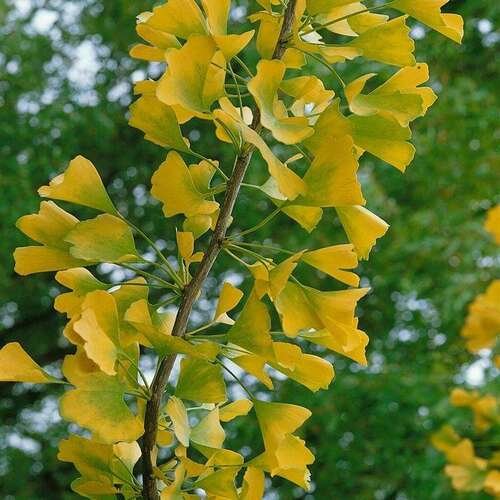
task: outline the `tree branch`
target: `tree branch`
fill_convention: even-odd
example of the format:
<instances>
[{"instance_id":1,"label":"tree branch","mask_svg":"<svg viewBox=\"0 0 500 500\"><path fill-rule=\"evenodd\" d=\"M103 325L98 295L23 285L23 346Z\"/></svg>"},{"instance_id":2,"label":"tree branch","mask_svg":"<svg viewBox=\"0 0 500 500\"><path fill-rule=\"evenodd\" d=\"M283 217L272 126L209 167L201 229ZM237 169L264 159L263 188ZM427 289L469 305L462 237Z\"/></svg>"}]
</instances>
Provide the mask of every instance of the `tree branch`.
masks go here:
<instances>
[{"instance_id":1,"label":"tree branch","mask_svg":"<svg viewBox=\"0 0 500 500\"><path fill-rule=\"evenodd\" d=\"M184 336L186 331L190 314L201 289L214 263L222 248L233 209L245 174L253 153L253 147L247 144L242 149L227 185L225 197L209 246L193 278L184 290L172 332L174 336ZM176 356L170 355L161 361L151 387L151 399L147 402L144 421L145 431L142 441L143 487L143 499L148 500L158 500L159 496L154 473L154 465L152 457L156 444L157 426L162 399ZM294 19L296 0L289 0L284 16L279 38L273 54L273 59L281 59L286 49L286 43L292 29ZM260 122L259 108L255 108L253 121L251 125L252 130L258 129Z\"/></svg>"}]
</instances>

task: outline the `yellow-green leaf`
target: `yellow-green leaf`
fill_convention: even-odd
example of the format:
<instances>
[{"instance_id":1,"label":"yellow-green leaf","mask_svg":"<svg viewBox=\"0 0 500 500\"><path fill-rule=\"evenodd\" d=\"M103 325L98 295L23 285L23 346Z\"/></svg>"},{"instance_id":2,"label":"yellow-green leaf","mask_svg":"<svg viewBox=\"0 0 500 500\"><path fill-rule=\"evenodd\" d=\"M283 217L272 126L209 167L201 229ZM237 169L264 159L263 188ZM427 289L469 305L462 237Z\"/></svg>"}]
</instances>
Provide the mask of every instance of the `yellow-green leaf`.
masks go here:
<instances>
[{"instance_id":1,"label":"yellow-green leaf","mask_svg":"<svg viewBox=\"0 0 500 500\"><path fill-rule=\"evenodd\" d=\"M395 167L404 172L406 168L413 160L415 153L415 148L411 143L407 142L411 137L411 132L409 127L402 127L398 122L393 119L382 116L360 116L352 115L348 118L352 126L352 132L355 144L359 147L367 151Z\"/></svg>"},{"instance_id":2,"label":"yellow-green leaf","mask_svg":"<svg viewBox=\"0 0 500 500\"><path fill-rule=\"evenodd\" d=\"M65 313L69 319L81 311L81 307L86 295L91 292L97 290L106 290L110 286L96 279L86 268L74 268L69 270L59 271L54 278L62 285L72 290L71 292L62 293L55 298L54 307L58 312Z\"/></svg>"},{"instance_id":3,"label":"yellow-green leaf","mask_svg":"<svg viewBox=\"0 0 500 500\"><path fill-rule=\"evenodd\" d=\"M189 148L187 142L182 136L177 118L175 113L171 107L158 100L157 96L151 95L144 95L130 106L131 118L130 116L129 125L138 129L145 133L145 139L166 148L171 148L181 151L188 152Z\"/></svg>"},{"instance_id":4,"label":"yellow-green leaf","mask_svg":"<svg viewBox=\"0 0 500 500\"><path fill-rule=\"evenodd\" d=\"M278 100L277 94L285 72L286 67L283 62L276 60L260 60L257 66L257 72L254 78L250 80L247 86L249 91L253 96L261 113L261 121L262 125L271 131L273 135L277 140L286 144L294 144L300 142L313 133L313 129L309 127L307 118L303 117L289 117L283 103Z\"/></svg>"},{"instance_id":5,"label":"yellow-green leaf","mask_svg":"<svg viewBox=\"0 0 500 500\"><path fill-rule=\"evenodd\" d=\"M184 358L181 362L181 368L178 382L176 387L175 394L178 398L204 403L218 403L226 400L226 392L224 380L220 366L212 364L203 360L191 358Z\"/></svg>"},{"instance_id":6,"label":"yellow-green leaf","mask_svg":"<svg viewBox=\"0 0 500 500\"><path fill-rule=\"evenodd\" d=\"M108 444L103 444L93 439L89 439L72 434L66 439L59 441L59 447L58 460L72 463L81 475L103 483L113 484L113 477L111 471L111 463L113 456L113 447Z\"/></svg>"},{"instance_id":7,"label":"yellow-green leaf","mask_svg":"<svg viewBox=\"0 0 500 500\"><path fill-rule=\"evenodd\" d=\"M219 408L219 416L221 421L226 422L230 421L237 417L247 415L252 408L253 404L251 400L245 399L241 399L243 400L238 400L226 405Z\"/></svg>"},{"instance_id":8,"label":"yellow-green leaf","mask_svg":"<svg viewBox=\"0 0 500 500\"><path fill-rule=\"evenodd\" d=\"M111 294L101 290L88 293L82 305L82 312L79 320L74 323L73 327L75 331L84 341L84 348L88 358L95 362L103 372L109 375L116 375L115 365L118 358L118 354L120 346L118 316L116 302Z\"/></svg>"},{"instance_id":9,"label":"yellow-green leaf","mask_svg":"<svg viewBox=\"0 0 500 500\"><path fill-rule=\"evenodd\" d=\"M66 236L65 241L71 244L70 252L72 256L81 259L92 262L124 262L137 260L137 251L135 247L134 239L131 228L122 220L112 215L106 214L102 214L93 219L79 222Z\"/></svg>"},{"instance_id":10,"label":"yellow-green leaf","mask_svg":"<svg viewBox=\"0 0 500 500\"><path fill-rule=\"evenodd\" d=\"M228 341L263 357L272 356L272 341L270 333L270 328L271 324L269 314L265 305L259 300L255 291L252 291L247 301L236 322L231 328L228 333Z\"/></svg>"},{"instance_id":11,"label":"yellow-green leaf","mask_svg":"<svg viewBox=\"0 0 500 500\"><path fill-rule=\"evenodd\" d=\"M64 240L69 231L77 225L79 221L73 216L59 207L51 201L47 202L43 201L40 205L39 213L24 216L17 220L16 225L23 233L44 246L32 246L17 248L14 253L15 263L15 270L18 274L25 275L40 272L54 271L80 266L85 262L74 257L69 254L69 243Z\"/></svg>"},{"instance_id":12,"label":"yellow-green leaf","mask_svg":"<svg viewBox=\"0 0 500 500\"><path fill-rule=\"evenodd\" d=\"M323 207L329 207L365 203L357 176L358 163L354 155L354 146L352 138L347 135L327 143L317 151L315 157L303 179L307 187L305 195L297 199L297 203L305 206L309 205Z\"/></svg>"},{"instance_id":13,"label":"yellow-green leaf","mask_svg":"<svg viewBox=\"0 0 500 500\"><path fill-rule=\"evenodd\" d=\"M350 47L359 50L362 56L368 59L396 66L413 66L416 62L413 53L415 48L415 44L409 35L410 31L409 27L405 24L406 16L400 16L389 21L375 26L362 33L347 45Z\"/></svg>"},{"instance_id":14,"label":"yellow-green leaf","mask_svg":"<svg viewBox=\"0 0 500 500\"><path fill-rule=\"evenodd\" d=\"M41 187L38 191L40 196L59 200L66 201L85 206L113 214L118 213L107 193L98 172L93 164L87 159L82 156L77 156L72 160L64 173L59 175L51 180L48 186Z\"/></svg>"},{"instance_id":15,"label":"yellow-green leaf","mask_svg":"<svg viewBox=\"0 0 500 500\"><path fill-rule=\"evenodd\" d=\"M216 202L205 199L204 195L197 189L192 176L190 170L177 152L172 151L168 153L167 158L153 175L151 192L153 196L163 203L163 211L166 217L170 217L177 214L183 214L187 216L199 215L200 214L206 215L214 213L220 205Z\"/></svg>"},{"instance_id":16,"label":"yellow-green leaf","mask_svg":"<svg viewBox=\"0 0 500 500\"><path fill-rule=\"evenodd\" d=\"M147 25L160 31L172 34L180 38L187 39L196 34L202 35L207 33L207 28L205 20L202 13L195 0L170 0L167 2L154 8L151 16L149 16L146 22Z\"/></svg>"},{"instance_id":17,"label":"yellow-green leaf","mask_svg":"<svg viewBox=\"0 0 500 500\"><path fill-rule=\"evenodd\" d=\"M219 413L219 409L217 408L211 411L203 418L200 421L197 425L192 428L190 439L192 442L205 448L209 448L218 449L222 447L225 437L225 432L220 424Z\"/></svg>"},{"instance_id":18,"label":"yellow-green leaf","mask_svg":"<svg viewBox=\"0 0 500 500\"><path fill-rule=\"evenodd\" d=\"M63 365L63 372L68 380L76 388L65 393L60 400L60 412L62 417L70 422L74 422L93 432L95 438L104 443L115 443L121 441L131 442L136 440L144 433L143 424L139 417L133 414L124 401L124 397L127 387L116 375L112 377L96 370L96 366L80 351L76 355L67 355Z\"/></svg>"},{"instance_id":19,"label":"yellow-green leaf","mask_svg":"<svg viewBox=\"0 0 500 500\"><path fill-rule=\"evenodd\" d=\"M187 447L189 446L190 433L190 429L187 411L182 401L178 398L174 396L171 396L168 401L166 407L166 411L172 422L175 435L181 444Z\"/></svg>"},{"instance_id":20,"label":"yellow-green leaf","mask_svg":"<svg viewBox=\"0 0 500 500\"><path fill-rule=\"evenodd\" d=\"M337 335L343 344L347 344L349 339L338 325L353 325L355 321L354 312L358 301L367 293L368 289L364 288L327 292L319 291L309 287L297 285L289 282L275 303L282 321L283 330L288 336L295 337L300 331L312 328L319 330L325 328L333 334Z\"/></svg>"},{"instance_id":21,"label":"yellow-green leaf","mask_svg":"<svg viewBox=\"0 0 500 500\"><path fill-rule=\"evenodd\" d=\"M273 15L271 12L261 11L249 16L249 19L252 23L259 22L259 27L257 35L256 46L258 52L262 59L271 59L278 40L282 22L282 17Z\"/></svg>"},{"instance_id":22,"label":"yellow-green leaf","mask_svg":"<svg viewBox=\"0 0 500 500\"><path fill-rule=\"evenodd\" d=\"M441 13L441 7L446 4L450 0L397 0L391 3L391 7L411 16L447 37L460 44L464 35L463 24L463 20L460 15L451 13Z\"/></svg>"},{"instance_id":23,"label":"yellow-green leaf","mask_svg":"<svg viewBox=\"0 0 500 500\"><path fill-rule=\"evenodd\" d=\"M214 111L214 118L216 119L217 133L217 137L221 140L227 142L232 142L226 131L229 130L238 141L250 143L256 147L268 165L269 173L276 182L277 188L285 198L292 200L305 191L305 185L301 178L277 158L267 144L257 132L250 128L244 120L245 114L242 118L239 112L231 103L228 98L222 98L219 102L221 109ZM221 126L218 122L222 122L225 126L225 128Z\"/></svg>"},{"instance_id":24,"label":"yellow-green leaf","mask_svg":"<svg viewBox=\"0 0 500 500\"><path fill-rule=\"evenodd\" d=\"M225 59L221 53L217 52L217 48L211 37L195 35L189 38L182 48L177 50L173 49L168 53L167 58L168 67L166 72L159 82L156 93L159 100L168 105L179 105L191 111L201 118L209 118L211 104L224 95L225 70Z\"/></svg>"},{"instance_id":25,"label":"yellow-green leaf","mask_svg":"<svg viewBox=\"0 0 500 500\"><path fill-rule=\"evenodd\" d=\"M20 344L16 342L5 344L0 351L0 382L15 382L38 383L59 383L60 381L47 373L26 353Z\"/></svg>"},{"instance_id":26,"label":"yellow-green leaf","mask_svg":"<svg viewBox=\"0 0 500 500\"><path fill-rule=\"evenodd\" d=\"M337 330L343 332L341 336L327 330L323 330L308 332L303 332L300 336L315 344L323 346L333 351L343 355L351 359L364 366L368 365L365 351L369 341L368 335L357 328L357 321L354 324L349 326L341 324L337 324Z\"/></svg>"},{"instance_id":27,"label":"yellow-green leaf","mask_svg":"<svg viewBox=\"0 0 500 500\"><path fill-rule=\"evenodd\" d=\"M361 94L366 82L375 75L371 74L361 77L347 85L345 92L352 112L361 116L368 116L376 114L394 118L403 127L408 126L409 122L420 116L424 115L429 107L438 99L430 87L417 87L428 80L429 76L427 64L420 63L415 66L406 67L400 70L382 85L366 95Z\"/></svg>"}]
</instances>

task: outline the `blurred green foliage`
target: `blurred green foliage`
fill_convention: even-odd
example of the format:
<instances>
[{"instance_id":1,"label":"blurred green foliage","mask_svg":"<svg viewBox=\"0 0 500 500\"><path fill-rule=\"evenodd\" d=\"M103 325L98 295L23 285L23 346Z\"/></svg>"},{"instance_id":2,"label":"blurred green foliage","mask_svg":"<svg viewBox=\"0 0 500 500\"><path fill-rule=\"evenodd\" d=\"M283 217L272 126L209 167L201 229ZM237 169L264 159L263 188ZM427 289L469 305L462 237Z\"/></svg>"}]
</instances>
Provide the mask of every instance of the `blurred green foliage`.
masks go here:
<instances>
[{"instance_id":1,"label":"blurred green foliage","mask_svg":"<svg viewBox=\"0 0 500 500\"><path fill-rule=\"evenodd\" d=\"M390 223L392 228L360 270L364 284L373 288L360 307L361 325L371 337L367 370L339 357L335 362L337 377L330 391L313 394L292 382L278 383L278 399L307 406L314 412L304 432L318 459L313 467L313 489L308 495L276 479L269 488L269 498L418 500L462 498L478 499L481 495L456 495L441 471L445 459L431 447L428 436L444 422L461 420L461 411L450 409L446 398L454 384L491 385L495 372L479 358L471 359L459 335L469 301L494 277L500 267L497 249L481 227L486 210L499 199L500 166L494 149L500 138L498 115L498 25L500 4L486 0L464 1L451 1L448 9L460 12L466 20L466 39L460 47L416 24L413 31L420 59L430 64L432 86L441 98L427 116L416 124L414 138L419 153L405 176L370 157L362 163L361 175L370 208ZM130 60L127 50L135 40L134 15L152 7L153 2L117 0L0 0L0 333L0 345L19 338L37 361L55 370L68 346L61 341L62 319L52 309L53 298L60 290L51 276L17 277L13 272L12 250L26 241L15 229L15 219L38 208L37 188L63 169L70 159L81 152L96 164L120 210L171 250L174 223L163 218L159 207L148 195L151 174L165 155L161 149L144 141L140 133L127 125L126 113L132 98L132 80L159 76L158 67ZM75 472L56 459L57 444L68 428L57 415L57 388L5 384L0 387L0 497L19 500L75 498L68 486ZM258 233L258 237L291 249L319 246L334 239L339 243L344 241L333 213L328 212L313 238L287 218L278 218ZM236 210L235 227L251 227L270 209L267 202L244 190ZM228 164L230 150L214 151L213 131L201 120L183 131L201 152ZM245 443L257 443L257 430L245 421L230 431L231 445L238 449ZM385 68L366 62L339 69L346 80ZM200 303L200 318L217 292L217 282L211 279ZM256 2L238 1L232 17L237 26ZM309 271L305 281L324 290L332 286L329 278ZM237 271L231 261L222 259L212 274L219 279ZM260 181L264 168L255 159L248 178ZM338 91L337 83L318 66L328 86ZM98 270L110 280L116 271L104 266ZM249 53L247 63L254 68L255 59Z\"/></svg>"}]
</instances>

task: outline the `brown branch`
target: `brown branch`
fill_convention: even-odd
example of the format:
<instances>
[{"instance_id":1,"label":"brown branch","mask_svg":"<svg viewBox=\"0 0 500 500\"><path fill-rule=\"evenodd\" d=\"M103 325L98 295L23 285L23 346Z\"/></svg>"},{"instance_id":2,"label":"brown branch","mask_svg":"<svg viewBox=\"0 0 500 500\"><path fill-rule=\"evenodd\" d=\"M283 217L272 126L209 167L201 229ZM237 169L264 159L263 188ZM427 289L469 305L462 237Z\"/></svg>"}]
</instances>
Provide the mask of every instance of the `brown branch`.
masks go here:
<instances>
[{"instance_id":1,"label":"brown branch","mask_svg":"<svg viewBox=\"0 0 500 500\"><path fill-rule=\"evenodd\" d=\"M210 271L223 245L233 209L245 174L253 153L253 146L246 144L243 148L237 160L231 176L228 182L224 201L208 248L193 278L184 290L179 308L172 332L174 336L184 336L193 306ZM158 500L159 496L154 473L154 466L152 457L156 444L157 426L162 399L176 356L170 355L161 361L151 387L151 397L146 406L144 425L145 431L142 441L143 487L143 499L148 500ZM289 0L284 16L279 38L273 54L273 59L281 59L286 49L286 42L291 32L294 19L296 0ZM255 108L253 121L251 126L255 131L260 126L260 114L258 108Z\"/></svg>"}]
</instances>

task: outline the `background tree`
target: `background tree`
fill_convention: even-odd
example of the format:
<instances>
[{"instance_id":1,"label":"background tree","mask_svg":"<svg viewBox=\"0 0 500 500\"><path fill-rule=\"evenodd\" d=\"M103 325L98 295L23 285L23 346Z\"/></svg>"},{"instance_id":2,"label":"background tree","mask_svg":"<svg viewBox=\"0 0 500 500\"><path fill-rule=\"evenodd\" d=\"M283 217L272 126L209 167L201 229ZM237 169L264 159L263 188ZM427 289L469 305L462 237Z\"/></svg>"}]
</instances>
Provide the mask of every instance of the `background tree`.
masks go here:
<instances>
[{"instance_id":1,"label":"background tree","mask_svg":"<svg viewBox=\"0 0 500 500\"><path fill-rule=\"evenodd\" d=\"M340 498L451 498L447 482L438 474L443 459L428 446L428 433L447 418L443 405L459 363L468 381L478 381L472 376L491 376L479 361L471 367L457 337L468 301L486 286L498 265L495 260L481 257L495 254L491 244L480 237L483 214L496 195L493 130L497 127L494 69L497 36L492 29L499 10L494 4L452 2L450 7L471 21L461 52L418 25L412 34L423 38L419 48L433 70L434 89L446 86L447 91L416 134L418 159L405 178L374 161L363 170L374 210L392 223L392 228L361 275L377 289L362 305L363 327L372 334L369 369L349 375L360 368L336 359L337 380L332 391L311 404L310 395L286 383L280 388L282 398L322 409L307 428L308 441L319 444L328 438L332 444L319 453L313 496L319 498L335 490ZM1 204L2 316L4 342L18 338L21 331L32 355L44 364L60 358L67 346L58 344L60 325L52 310L52 297L60 291L44 276L20 281L12 273L11 251L22 242L12 223L20 215L36 208L35 189L79 151L88 151L91 159L103 165L106 183L113 197L154 235L173 234L146 193L152 166L160 163L162 151L143 142L141 135L127 126L124 113L130 99L130 71L144 71L145 65L132 62L126 52L135 38L131 21L138 9L151 7L146 1L131 6L124 2L54 2L1 3L3 73L0 78L2 177L5 188ZM57 421L56 402L51 390L23 386L2 387L2 442L7 444L0 463L2 495L17 498L45 498L48 483L53 488L50 495L64 498L73 472L55 461L55 445L65 432L65 424ZM297 242L319 246L323 242L304 240L304 234L282 221L263 232L271 238L278 230L293 248ZM249 203L237 216L248 226L257 223L266 207ZM209 150L211 136L198 126L188 134L201 150ZM249 440L250 429L235 429L235 444ZM274 494L290 497L289 487L283 484ZM102 268L103 277L115 270ZM128 193L139 182L145 186ZM232 265L225 260L219 270ZM317 276L318 287L325 277ZM19 483L19 477L31 478Z\"/></svg>"}]
</instances>

